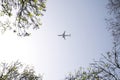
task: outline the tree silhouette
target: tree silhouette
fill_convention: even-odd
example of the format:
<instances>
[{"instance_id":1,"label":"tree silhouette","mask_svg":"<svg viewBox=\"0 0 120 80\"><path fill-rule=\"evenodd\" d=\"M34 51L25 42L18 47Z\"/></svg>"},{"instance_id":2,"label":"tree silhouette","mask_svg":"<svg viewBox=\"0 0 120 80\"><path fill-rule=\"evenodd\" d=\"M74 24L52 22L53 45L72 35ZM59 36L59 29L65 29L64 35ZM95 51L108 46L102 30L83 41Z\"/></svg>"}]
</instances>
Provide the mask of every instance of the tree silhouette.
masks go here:
<instances>
[{"instance_id":1,"label":"tree silhouette","mask_svg":"<svg viewBox=\"0 0 120 80\"><path fill-rule=\"evenodd\" d=\"M110 16L109 14L109 18L106 19L108 24L108 28L111 32L114 39L114 46L112 50L102 55L102 56L98 61L94 61L94 62L90 64L90 70L80 70L82 69L78 70L75 74L69 74L66 78L65 76L65 80L120 80L120 0L108 0L107 8L108 8Z\"/></svg>"},{"instance_id":2,"label":"tree silhouette","mask_svg":"<svg viewBox=\"0 0 120 80\"><path fill-rule=\"evenodd\" d=\"M117 46L115 42L115 45L112 50L113 51L107 52L107 54L102 56L104 57L102 58L98 61L95 61L95 62L91 64L93 69L97 72L100 71L98 72L100 73L96 74L104 80L120 80L120 74L119 76L120 72L120 48L118 47Z\"/></svg>"},{"instance_id":3,"label":"tree silhouette","mask_svg":"<svg viewBox=\"0 0 120 80\"><path fill-rule=\"evenodd\" d=\"M93 68L87 68L89 69L85 70L82 68L78 69L73 75L72 73L68 74L65 78L65 80L101 80L103 78L100 78L98 74L99 72L92 69Z\"/></svg>"},{"instance_id":4,"label":"tree silhouette","mask_svg":"<svg viewBox=\"0 0 120 80\"><path fill-rule=\"evenodd\" d=\"M107 8L108 8L110 14L108 19L106 19L108 24L109 29L112 33L113 38L114 36L114 41L118 44L120 44L120 0L108 0Z\"/></svg>"},{"instance_id":5,"label":"tree silhouette","mask_svg":"<svg viewBox=\"0 0 120 80\"><path fill-rule=\"evenodd\" d=\"M40 17L43 16L43 11L46 11L46 4L45 6L46 0L0 0L0 9L1 7L0 14L2 16L8 16L9 18L13 16L14 14L15 20L12 24L11 26L8 22L8 21L5 23L0 22L1 26L0 27L2 28L2 32L3 32L7 30L7 28L12 29L13 29L13 32L15 32L20 36L28 36L31 34L26 31L31 27L34 29L39 29L39 26L42 25L40 21ZM6 24L7 23L9 24Z\"/></svg>"},{"instance_id":6,"label":"tree silhouette","mask_svg":"<svg viewBox=\"0 0 120 80\"><path fill-rule=\"evenodd\" d=\"M28 67L28 66L23 69L24 66L19 62L17 61L11 64L3 63L1 63L0 68L0 80L42 80L42 76L40 74L38 77L33 69Z\"/></svg>"},{"instance_id":7,"label":"tree silhouette","mask_svg":"<svg viewBox=\"0 0 120 80\"><path fill-rule=\"evenodd\" d=\"M102 55L103 57L99 59L101 60L95 61L89 65L91 66L86 70L80 69L76 72L74 73L76 74L70 74L64 78L66 79L64 80L120 80L120 48L115 44L117 43L114 43L114 47L113 47L112 51L107 52L105 55Z\"/></svg>"}]
</instances>

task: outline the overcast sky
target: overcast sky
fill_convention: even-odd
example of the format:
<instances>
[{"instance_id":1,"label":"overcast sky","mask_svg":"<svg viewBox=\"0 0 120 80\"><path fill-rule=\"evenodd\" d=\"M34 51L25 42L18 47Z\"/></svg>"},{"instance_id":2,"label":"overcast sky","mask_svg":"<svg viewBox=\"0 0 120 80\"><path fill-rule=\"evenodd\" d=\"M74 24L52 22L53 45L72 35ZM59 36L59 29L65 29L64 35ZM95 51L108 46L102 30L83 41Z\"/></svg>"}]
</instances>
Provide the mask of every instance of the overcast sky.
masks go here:
<instances>
[{"instance_id":1,"label":"overcast sky","mask_svg":"<svg viewBox=\"0 0 120 80\"><path fill-rule=\"evenodd\" d=\"M41 20L43 24L38 31L33 31L31 36L30 37L20 38L22 37L17 37L15 34L7 32L5 34L1 35L0 36L0 61L3 62L9 62L18 60L25 64L27 64L33 66L35 70L39 73L43 74L43 80L62 80L64 79L66 74L70 72L72 72L79 68L80 66L84 67L88 67L89 63L93 61L93 59L99 59L101 56L101 54L111 50L112 46L112 38L106 28L106 24L104 19L108 16L106 7L107 1L108 0L47 0L47 10ZM63 34L64 30L69 34L70 32L71 36L72 37L68 37L66 41L61 37L56 36L59 34Z\"/></svg>"}]
</instances>

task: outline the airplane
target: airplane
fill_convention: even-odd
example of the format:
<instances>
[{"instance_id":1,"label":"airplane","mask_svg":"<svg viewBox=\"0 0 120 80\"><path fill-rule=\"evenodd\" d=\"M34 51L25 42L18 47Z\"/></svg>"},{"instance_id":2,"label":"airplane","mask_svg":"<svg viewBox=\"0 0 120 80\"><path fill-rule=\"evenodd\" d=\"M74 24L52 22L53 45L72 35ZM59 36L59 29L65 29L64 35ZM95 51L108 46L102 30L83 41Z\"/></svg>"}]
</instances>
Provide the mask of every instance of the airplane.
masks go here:
<instances>
[{"instance_id":1,"label":"airplane","mask_svg":"<svg viewBox=\"0 0 120 80\"><path fill-rule=\"evenodd\" d=\"M65 34L66 32L65 30L64 33L60 35L57 36L62 36L64 39L65 40L67 39L65 38L69 36L70 38L71 34Z\"/></svg>"}]
</instances>

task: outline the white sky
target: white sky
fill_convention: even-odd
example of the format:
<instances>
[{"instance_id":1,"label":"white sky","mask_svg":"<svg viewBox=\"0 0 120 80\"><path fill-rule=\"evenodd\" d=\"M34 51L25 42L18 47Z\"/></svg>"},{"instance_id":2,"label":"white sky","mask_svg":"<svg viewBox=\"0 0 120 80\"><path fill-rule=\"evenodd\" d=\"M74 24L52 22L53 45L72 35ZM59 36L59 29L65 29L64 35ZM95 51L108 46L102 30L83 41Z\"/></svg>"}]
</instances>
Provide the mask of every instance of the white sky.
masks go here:
<instances>
[{"instance_id":1,"label":"white sky","mask_svg":"<svg viewBox=\"0 0 120 80\"><path fill-rule=\"evenodd\" d=\"M31 36L23 38L19 37L12 33L8 31L4 34L0 36L0 61L3 62L9 62L18 60L25 64L33 65L38 74L39 73L40 73L44 74L43 79L44 80L63 80L68 72L72 72L77 69L81 66L86 68L89 64L89 63L93 61L93 59L98 59L101 55L101 53L104 53L112 49L112 39L109 32L106 29L106 24L104 20L107 16L106 6L105 5L107 4L107 0L48 0L47 5L47 11L42 19L43 26L38 30L37 31L33 31ZM67 33L71 33L72 36L66 40L62 39L63 38L56 36L59 34L63 33L64 29L65 31L66 29Z\"/></svg>"}]
</instances>

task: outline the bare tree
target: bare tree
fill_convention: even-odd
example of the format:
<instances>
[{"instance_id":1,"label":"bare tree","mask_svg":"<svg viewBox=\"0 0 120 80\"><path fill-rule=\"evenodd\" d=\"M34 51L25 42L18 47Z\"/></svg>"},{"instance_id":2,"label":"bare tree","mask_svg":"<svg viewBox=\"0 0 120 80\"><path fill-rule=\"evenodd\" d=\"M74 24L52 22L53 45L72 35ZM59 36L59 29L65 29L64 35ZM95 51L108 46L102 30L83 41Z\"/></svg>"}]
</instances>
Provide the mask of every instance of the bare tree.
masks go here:
<instances>
[{"instance_id":1,"label":"bare tree","mask_svg":"<svg viewBox=\"0 0 120 80\"><path fill-rule=\"evenodd\" d=\"M15 32L20 36L27 36L31 35L26 31L31 27L34 29L39 29L39 26L42 25L40 21L40 16L43 16L43 11L46 11L46 4L45 6L46 0L0 0L0 9L1 7L0 14L1 16L5 16L12 17L14 14L15 20L12 24L11 26L8 22L8 20L6 23L2 23L0 22L2 30L3 31L7 30L7 28L13 29L13 32ZM8 23L7 25L5 24Z\"/></svg>"},{"instance_id":2,"label":"bare tree","mask_svg":"<svg viewBox=\"0 0 120 80\"><path fill-rule=\"evenodd\" d=\"M95 61L95 62L91 64L91 66L94 70L98 72L99 70L99 72L100 73L96 74L104 80L120 80L120 48L117 47L116 44L115 45L112 50L113 51L107 52L107 54L102 56L104 57L102 58L98 61Z\"/></svg>"},{"instance_id":3,"label":"bare tree","mask_svg":"<svg viewBox=\"0 0 120 80\"><path fill-rule=\"evenodd\" d=\"M108 54L104 55L102 55L103 57L99 59L101 60L95 61L89 65L91 66L86 70L85 70L82 68L78 70L74 74L70 74L64 78L66 79L64 80L120 80L120 49L116 44L116 43L113 44L115 45L112 50L112 51L106 53Z\"/></svg>"}]
</instances>

